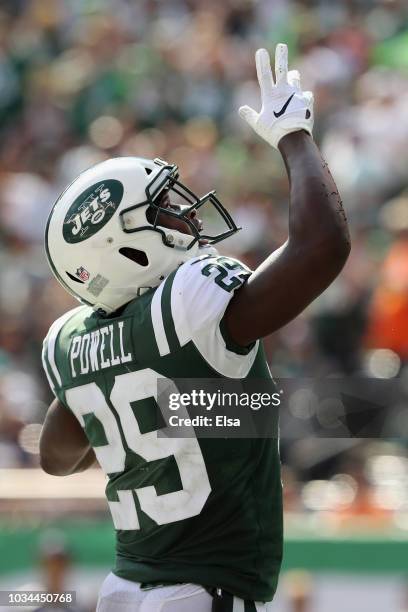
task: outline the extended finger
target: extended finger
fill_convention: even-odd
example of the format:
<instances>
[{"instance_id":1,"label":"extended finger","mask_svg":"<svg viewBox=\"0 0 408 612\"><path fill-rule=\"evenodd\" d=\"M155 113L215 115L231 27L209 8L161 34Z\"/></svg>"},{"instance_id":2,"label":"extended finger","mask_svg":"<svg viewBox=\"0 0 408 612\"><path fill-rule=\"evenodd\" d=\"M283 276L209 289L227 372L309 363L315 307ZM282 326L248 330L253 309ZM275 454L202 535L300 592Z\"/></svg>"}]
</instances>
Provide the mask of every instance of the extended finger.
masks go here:
<instances>
[{"instance_id":1,"label":"extended finger","mask_svg":"<svg viewBox=\"0 0 408 612\"><path fill-rule=\"evenodd\" d=\"M266 49L260 48L262 49L258 49L255 56L256 64L257 75L261 93L262 104L272 95L274 86L269 54Z\"/></svg>"},{"instance_id":2,"label":"extended finger","mask_svg":"<svg viewBox=\"0 0 408 612\"><path fill-rule=\"evenodd\" d=\"M299 70L292 70L288 72L288 83L297 89L300 90L300 75L298 71Z\"/></svg>"},{"instance_id":3,"label":"extended finger","mask_svg":"<svg viewBox=\"0 0 408 612\"><path fill-rule=\"evenodd\" d=\"M246 105L239 108L238 112L241 117L242 118L247 121L248 124L253 128L255 127L257 119L258 119L258 114L255 110L250 107Z\"/></svg>"},{"instance_id":4,"label":"extended finger","mask_svg":"<svg viewBox=\"0 0 408 612\"><path fill-rule=\"evenodd\" d=\"M310 91L307 91L303 92L303 97L307 99L310 105L313 105L314 101L314 96L312 92Z\"/></svg>"},{"instance_id":5,"label":"extended finger","mask_svg":"<svg viewBox=\"0 0 408 612\"><path fill-rule=\"evenodd\" d=\"M286 44L281 43L276 46L275 57L275 69L276 85L287 81L288 67L288 49Z\"/></svg>"}]
</instances>

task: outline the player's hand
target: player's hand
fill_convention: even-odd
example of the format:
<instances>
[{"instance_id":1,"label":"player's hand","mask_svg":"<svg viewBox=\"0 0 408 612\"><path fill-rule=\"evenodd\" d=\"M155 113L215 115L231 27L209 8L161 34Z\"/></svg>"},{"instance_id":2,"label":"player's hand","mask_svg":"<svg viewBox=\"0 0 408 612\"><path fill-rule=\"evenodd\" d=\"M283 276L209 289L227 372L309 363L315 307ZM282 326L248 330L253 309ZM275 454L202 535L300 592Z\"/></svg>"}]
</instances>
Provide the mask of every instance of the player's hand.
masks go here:
<instances>
[{"instance_id":1,"label":"player's hand","mask_svg":"<svg viewBox=\"0 0 408 612\"><path fill-rule=\"evenodd\" d=\"M297 70L288 71L288 52L287 45L281 43L276 46L275 57L275 68L276 84L274 81L271 69L269 53L266 49L258 49L255 55L257 74L260 87L262 106L260 113L248 106L241 106L238 112L242 118L246 120L256 133L277 149L279 141L284 135L304 129L312 135L313 121L313 94L309 91L302 92L300 85L300 76Z\"/></svg>"}]
</instances>

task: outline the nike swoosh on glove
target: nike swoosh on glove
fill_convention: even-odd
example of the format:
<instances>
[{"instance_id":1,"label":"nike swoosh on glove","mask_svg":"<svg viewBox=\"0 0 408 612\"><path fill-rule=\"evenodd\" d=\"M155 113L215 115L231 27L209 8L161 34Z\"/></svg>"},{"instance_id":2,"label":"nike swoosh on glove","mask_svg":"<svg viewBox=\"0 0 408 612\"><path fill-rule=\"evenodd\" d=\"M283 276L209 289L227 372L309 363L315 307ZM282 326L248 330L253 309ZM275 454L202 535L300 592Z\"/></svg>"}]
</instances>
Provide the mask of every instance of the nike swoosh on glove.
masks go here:
<instances>
[{"instance_id":1,"label":"nike swoosh on glove","mask_svg":"<svg viewBox=\"0 0 408 612\"><path fill-rule=\"evenodd\" d=\"M275 66L276 84L274 81L271 68L269 54L266 49L258 49L255 56L257 75L260 88L262 107L259 113L248 106L241 106L238 111L241 117L247 121L254 131L276 149L281 138L287 134L301 130L305 130L312 135L313 124L314 120L313 107L314 98L312 92L308 91L302 92L300 85L300 76L297 70L288 71L288 52L287 45L281 43L276 46L275 57Z\"/></svg>"}]
</instances>

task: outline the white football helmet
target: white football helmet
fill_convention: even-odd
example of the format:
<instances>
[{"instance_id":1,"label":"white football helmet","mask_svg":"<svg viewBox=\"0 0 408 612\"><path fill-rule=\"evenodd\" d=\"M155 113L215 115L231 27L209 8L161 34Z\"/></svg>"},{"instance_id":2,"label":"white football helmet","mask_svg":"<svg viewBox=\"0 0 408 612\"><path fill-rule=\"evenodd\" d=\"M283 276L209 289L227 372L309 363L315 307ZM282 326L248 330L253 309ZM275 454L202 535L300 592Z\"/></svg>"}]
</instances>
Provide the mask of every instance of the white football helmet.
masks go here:
<instances>
[{"instance_id":1,"label":"white football helmet","mask_svg":"<svg viewBox=\"0 0 408 612\"><path fill-rule=\"evenodd\" d=\"M46 254L53 273L66 290L82 302L105 314L109 314L150 288L158 286L165 277L188 259L214 251L211 245L235 233L238 229L231 217L216 197L214 191L200 198L178 181L178 168L159 159L151 160L134 157L119 157L102 162L81 173L60 196L49 215L45 235ZM221 216L228 229L214 236L202 234L190 218L192 212L206 203L212 204ZM190 225L192 236L157 224L160 212L178 218ZM186 204L177 209L160 206L163 192L175 193Z\"/></svg>"}]
</instances>

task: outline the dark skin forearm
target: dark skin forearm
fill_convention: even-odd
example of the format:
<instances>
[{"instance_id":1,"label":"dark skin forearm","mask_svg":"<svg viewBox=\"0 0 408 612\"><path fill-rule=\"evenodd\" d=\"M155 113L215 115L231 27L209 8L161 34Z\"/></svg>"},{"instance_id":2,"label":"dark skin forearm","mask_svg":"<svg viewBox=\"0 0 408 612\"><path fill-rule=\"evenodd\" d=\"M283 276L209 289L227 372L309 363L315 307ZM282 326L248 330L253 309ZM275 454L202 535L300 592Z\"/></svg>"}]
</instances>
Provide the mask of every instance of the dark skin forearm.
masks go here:
<instances>
[{"instance_id":1,"label":"dark skin forearm","mask_svg":"<svg viewBox=\"0 0 408 612\"><path fill-rule=\"evenodd\" d=\"M334 248L338 249L340 256L350 251L350 238L345 213L342 206L342 202L335 183L329 169L318 148L310 136L304 131L298 131L282 138L279 144L279 149L282 155L288 175L290 186L289 226L289 241L303 247L309 244L313 246L320 242L333 242Z\"/></svg>"},{"instance_id":2,"label":"dark skin forearm","mask_svg":"<svg viewBox=\"0 0 408 612\"><path fill-rule=\"evenodd\" d=\"M84 471L96 462L96 458L82 427L74 415L56 399L52 403L47 413L43 426L40 438L40 460L42 469L52 475L62 476Z\"/></svg>"},{"instance_id":3,"label":"dark skin forearm","mask_svg":"<svg viewBox=\"0 0 408 612\"><path fill-rule=\"evenodd\" d=\"M343 267L350 251L350 239L345 215L338 191L327 165L309 134L302 130L285 136L279 143L279 148L284 160L290 184L289 235L288 240L262 263L232 299L226 311L225 321L230 335L235 342L244 346L279 329L298 315L333 282Z\"/></svg>"}]
</instances>

